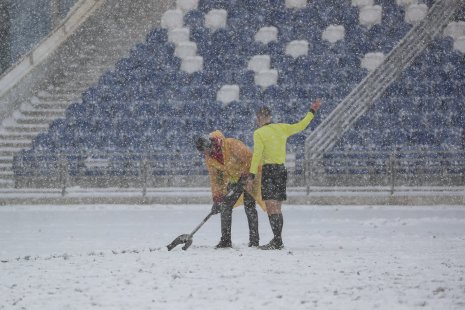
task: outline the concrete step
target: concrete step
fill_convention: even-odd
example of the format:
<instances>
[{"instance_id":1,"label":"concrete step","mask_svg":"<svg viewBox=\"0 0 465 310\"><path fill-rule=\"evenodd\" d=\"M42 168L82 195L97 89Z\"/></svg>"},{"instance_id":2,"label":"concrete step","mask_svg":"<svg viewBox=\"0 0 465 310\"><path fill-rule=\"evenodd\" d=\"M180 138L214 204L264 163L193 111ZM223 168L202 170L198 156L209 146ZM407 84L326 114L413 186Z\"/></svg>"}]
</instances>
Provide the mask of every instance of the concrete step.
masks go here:
<instances>
[{"instance_id":1,"label":"concrete step","mask_svg":"<svg viewBox=\"0 0 465 310\"><path fill-rule=\"evenodd\" d=\"M13 161L13 157L11 156L0 156L0 164L3 164L8 163Z\"/></svg>"},{"instance_id":2,"label":"concrete step","mask_svg":"<svg viewBox=\"0 0 465 310\"><path fill-rule=\"evenodd\" d=\"M32 133L27 133L9 132L0 132L0 141L5 140L31 140L37 135Z\"/></svg>"},{"instance_id":3,"label":"concrete step","mask_svg":"<svg viewBox=\"0 0 465 310\"><path fill-rule=\"evenodd\" d=\"M80 76L84 78L86 79L84 80L89 80L89 76L93 76L95 74L100 74L100 72L107 70L107 68L102 66L94 66L90 65L88 66L84 66L77 64L71 64L70 67L74 69L73 70L68 72L65 72L64 75L69 77Z\"/></svg>"},{"instance_id":4,"label":"concrete step","mask_svg":"<svg viewBox=\"0 0 465 310\"><path fill-rule=\"evenodd\" d=\"M13 157L9 156L1 156L0 159L0 164L12 164L13 160Z\"/></svg>"},{"instance_id":5,"label":"concrete step","mask_svg":"<svg viewBox=\"0 0 465 310\"><path fill-rule=\"evenodd\" d=\"M24 148L15 148L11 147L9 148L0 148L0 157L8 157L6 156L13 158L14 155L18 152L22 150Z\"/></svg>"},{"instance_id":6,"label":"concrete step","mask_svg":"<svg viewBox=\"0 0 465 310\"><path fill-rule=\"evenodd\" d=\"M72 93L67 94L63 93L59 93L55 94L53 93L39 92L39 93L37 96L37 97L41 102L54 101L68 101L73 100L76 96L76 94Z\"/></svg>"},{"instance_id":7,"label":"concrete step","mask_svg":"<svg viewBox=\"0 0 465 310\"><path fill-rule=\"evenodd\" d=\"M88 87L95 84L103 71L101 72L93 71L91 72L73 72L69 73L65 78L69 80L68 84L72 83L73 84L79 87Z\"/></svg>"},{"instance_id":8,"label":"concrete step","mask_svg":"<svg viewBox=\"0 0 465 310\"><path fill-rule=\"evenodd\" d=\"M85 52L80 54L76 60L72 64L82 63L83 60L89 60L83 64L87 66L92 65L100 65L104 63L108 63L115 59L121 58L121 55L125 55L129 52L130 48L134 46L133 44L128 45L120 39L116 41L107 43L112 47L107 48L103 51L103 47L94 52L85 50Z\"/></svg>"},{"instance_id":9,"label":"concrete step","mask_svg":"<svg viewBox=\"0 0 465 310\"><path fill-rule=\"evenodd\" d=\"M67 85L62 87L61 89L53 91L58 95L63 96L65 96L71 94L75 95L76 98L81 96L81 93L85 91L88 88L84 86L80 86L73 83L72 85Z\"/></svg>"},{"instance_id":10,"label":"concrete step","mask_svg":"<svg viewBox=\"0 0 465 310\"><path fill-rule=\"evenodd\" d=\"M24 117L16 119L16 123L19 125L38 125L47 124L47 125L52 122L51 121L55 119L55 117L43 117L39 118L31 117Z\"/></svg>"},{"instance_id":11,"label":"concrete step","mask_svg":"<svg viewBox=\"0 0 465 310\"><path fill-rule=\"evenodd\" d=\"M0 188L14 188L15 182L14 183L14 178L2 180L0 178Z\"/></svg>"},{"instance_id":12,"label":"concrete step","mask_svg":"<svg viewBox=\"0 0 465 310\"><path fill-rule=\"evenodd\" d=\"M7 165L4 165L0 164L0 174L3 174L5 172L12 172L13 170L12 166L11 164Z\"/></svg>"},{"instance_id":13,"label":"concrete step","mask_svg":"<svg viewBox=\"0 0 465 310\"><path fill-rule=\"evenodd\" d=\"M15 186L15 179L14 174L13 176L9 176L4 178L0 178L0 188L5 189L14 188Z\"/></svg>"},{"instance_id":14,"label":"concrete step","mask_svg":"<svg viewBox=\"0 0 465 310\"><path fill-rule=\"evenodd\" d=\"M8 170L10 171L5 171L7 170L3 171L4 170L0 171L0 176L3 176L3 179L6 179L8 176L11 177L15 174L14 173L12 169Z\"/></svg>"},{"instance_id":15,"label":"concrete step","mask_svg":"<svg viewBox=\"0 0 465 310\"><path fill-rule=\"evenodd\" d=\"M24 141L16 140L1 140L0 143L0 148L27 148L31 146L31 141L29 140L22 140Z\"/></svg>"},{"instance_id":16,"label":"concrete step","mask_svg":"<svg viewBox=\"0 0 465 310\"><path fill-rule=\"evenodd\" d=\"M64 116L64 113L65 109L51 109L39 108L41 109L29 110L21 111L24 116L34 118L32 117L38 118L42 117L51 118L51 117L55 118Z\"/></svg>"},{"instance_id":17,"label":"concrete step","mask_svg":"<svg viewBox=\"0 0 465 310\"><path fill-rule=\"evenodd\" d=\"M14 185L14 173L12 172L9 174L0 174L0 182L3 183L13 183Z\"/></svg>"},{"instance_id":18,"label":"concrete step","mask_svg":"<svg viewBox=\"0 0 465 310\"><path fill-rule=\"evenodd\" d=\"M9 132L18 133L24 133L37 134L41 132L43 132L47 130L49 126L48 124L44 124L26 125L21 125L16 124L12 125L8 125L4 127L5 130Z\"/></svg>"},{"instance_id":19,"label":"concrete step","mask_svg":"<svg viewBox=\"0 0 465 310\"><path fill-rule=\"evenodd\" d=\"M72 102L76 102L77 100L73 101L51 101L39 103L38 103L33 106L37 109L52 110L65 110Z\"/></svg>"}]
</instances>

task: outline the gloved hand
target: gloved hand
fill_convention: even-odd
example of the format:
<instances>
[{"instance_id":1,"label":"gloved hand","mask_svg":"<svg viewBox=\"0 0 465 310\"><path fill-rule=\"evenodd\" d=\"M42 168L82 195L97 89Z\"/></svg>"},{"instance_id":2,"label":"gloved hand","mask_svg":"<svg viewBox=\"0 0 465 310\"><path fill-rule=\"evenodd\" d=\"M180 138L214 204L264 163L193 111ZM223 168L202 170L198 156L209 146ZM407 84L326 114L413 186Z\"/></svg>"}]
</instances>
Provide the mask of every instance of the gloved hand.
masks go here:
<instances>
[{"instance_id":1,"label":"gloved hand","mask_svg":"<svg viewBox=\"0 0 465 310\"><path fill-rule=\"evenodd\" d=\"M243 174L245 175L241 175L241 176L237 182L232 182L227 185L228 194L231 194L231 192L235 192L242 191L245 185L247 180L248 174Z\"/></svg>"},{"instance_id":2,"label":"gloved hand","mask_svg":"<svg viewBox=\"0 0 465 310\"><path fill-rule=\"evenodd\" d=\"M242 174L238 182L239 185L243 187L245 187L246 184L249 176L249 173L244 173L246 174Z\"/></svg>"}]
</instances>

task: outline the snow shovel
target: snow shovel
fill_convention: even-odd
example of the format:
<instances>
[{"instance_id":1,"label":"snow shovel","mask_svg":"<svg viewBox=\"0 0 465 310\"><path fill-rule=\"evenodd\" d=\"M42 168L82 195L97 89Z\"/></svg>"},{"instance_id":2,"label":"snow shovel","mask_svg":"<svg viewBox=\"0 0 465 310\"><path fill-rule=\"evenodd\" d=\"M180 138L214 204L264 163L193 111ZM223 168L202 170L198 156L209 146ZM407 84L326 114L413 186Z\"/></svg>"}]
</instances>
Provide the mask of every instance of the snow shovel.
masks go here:
<instances>
[{"instance_id":1,"label":"snow shovel","mask_svg":"<svg viewBox=\"0 0 465 310\"><path fill-rule=\"evenodd\" d=\"M191 245L193 241L192 238L195 233L202 227L213 214L215 214L213 210L212 210L196 228L189 234L183 234L179 236L175 239L168 245L167 244L168 251L170 251L177 246L181 244L185 244L184 245L181 250L187 250Z\"/></svg>"},{"instance_id":2,"label":"snow shovel","mask_svg":"<svg viewBox=\"0 0 465 310\"><path fill-rule=\"evenodd\" d=\"M191 245L193 241L192 238L195 233L200 229L211 216L218 213L218 212L213 211L214 207L210 212L198 226L189 234L184 234L179 236L175 239L167 246L169 252L170 251L177 246L181 244L185 245L181 248L186 251ZM243 188L242 184L237 184L232 188L224 198L221 207L230 207L232 208L235 203L239 198L243 192Z\"/></svg>"}]
</instances>

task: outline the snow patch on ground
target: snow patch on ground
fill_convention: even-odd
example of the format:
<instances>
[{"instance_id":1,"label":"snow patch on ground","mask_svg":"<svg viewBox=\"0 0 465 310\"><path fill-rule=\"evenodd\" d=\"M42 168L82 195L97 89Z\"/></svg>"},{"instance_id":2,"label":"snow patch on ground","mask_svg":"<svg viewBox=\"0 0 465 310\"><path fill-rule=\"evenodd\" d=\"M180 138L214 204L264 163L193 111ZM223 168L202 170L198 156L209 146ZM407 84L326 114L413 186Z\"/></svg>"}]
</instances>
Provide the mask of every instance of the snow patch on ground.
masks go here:
<instances>
[{"instance_id":1,"label":"snow patch on ground","mask_svg":"<svg viewBox=\"0 0 465 310\"><path fill-rule=\"evenodd\" d=\"M180 234L188 233L209 213L208 205L137 206L121 205L75 206L5 206L0 208L0 309L254 309L465 309L465 208L442 206L433 207L307 206L284 206L284 251L261 251L247 247L248 235L246 218L242 206L233 212L233 250L213 250L219 239L219 216L211 218L194 237L194 244L187 252L177 248L170 252L164 247ZM271 239L271 231L265 214L259 210L261 244Z\"/></svg>"}]
</instances>

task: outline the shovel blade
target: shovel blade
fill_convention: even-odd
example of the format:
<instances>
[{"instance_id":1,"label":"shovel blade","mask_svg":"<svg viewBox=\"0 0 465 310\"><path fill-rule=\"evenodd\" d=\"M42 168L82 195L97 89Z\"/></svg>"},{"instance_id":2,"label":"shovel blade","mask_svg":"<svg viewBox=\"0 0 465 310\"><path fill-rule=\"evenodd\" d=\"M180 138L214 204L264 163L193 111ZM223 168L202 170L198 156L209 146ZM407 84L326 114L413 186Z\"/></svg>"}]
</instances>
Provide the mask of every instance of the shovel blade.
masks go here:
<instances>
[{"instance_id":1,"label":"shovel blade","mask_svg":"<svg viewBox=\"0 0 465 310\"><path fill-rule=\"evenodd\" d=\"M168 251L170 251L177 246L181 244L185 244L189 243L188 248L192 243L192 239L189 234L184 234L179 236L175 239L168 245L167 246ZM184 247L187 247L185 245L183 248L185 251Z\"/></svg>"},{"instance_id":2,"label":"shovel blade","mask_svg":"<svg viewBox=\"0 0 465 310\"><path fill-rule=\"evenodd\" d=\"M185 244L182 248L182 250L187 250L191 245L193 241L191 237L190 239L185 242Z\"/></svg>"}]
</instances>

